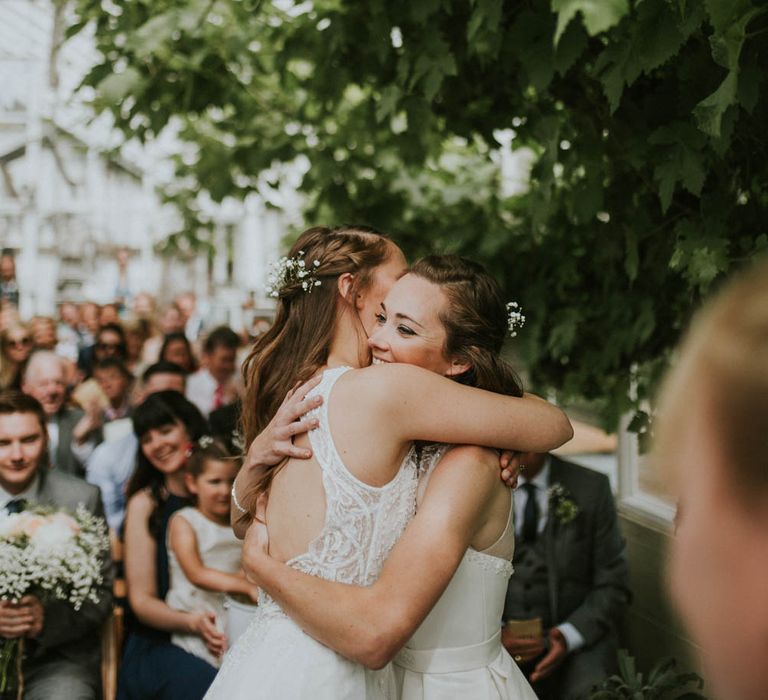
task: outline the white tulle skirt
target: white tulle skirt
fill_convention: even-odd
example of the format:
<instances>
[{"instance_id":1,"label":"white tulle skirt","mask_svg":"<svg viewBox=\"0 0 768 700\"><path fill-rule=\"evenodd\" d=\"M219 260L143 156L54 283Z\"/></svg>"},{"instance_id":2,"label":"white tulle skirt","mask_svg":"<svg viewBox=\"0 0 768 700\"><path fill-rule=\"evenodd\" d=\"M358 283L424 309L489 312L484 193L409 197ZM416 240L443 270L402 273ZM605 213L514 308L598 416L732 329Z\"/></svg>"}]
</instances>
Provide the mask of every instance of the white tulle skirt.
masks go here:
<instances>
[{"instance_id":1,"label":"white tulle skirt","mask_svg":"<svg viewBox=\"0 0 768 700\"><path fill-rule=\"evenodd\" d=\"M204 700L397 700L394 673L390 665L379 671L372 671L345 658L311 638L282 613L260 609L251 624L225 656L224 662Z\"/></svg>"}]
</instances>

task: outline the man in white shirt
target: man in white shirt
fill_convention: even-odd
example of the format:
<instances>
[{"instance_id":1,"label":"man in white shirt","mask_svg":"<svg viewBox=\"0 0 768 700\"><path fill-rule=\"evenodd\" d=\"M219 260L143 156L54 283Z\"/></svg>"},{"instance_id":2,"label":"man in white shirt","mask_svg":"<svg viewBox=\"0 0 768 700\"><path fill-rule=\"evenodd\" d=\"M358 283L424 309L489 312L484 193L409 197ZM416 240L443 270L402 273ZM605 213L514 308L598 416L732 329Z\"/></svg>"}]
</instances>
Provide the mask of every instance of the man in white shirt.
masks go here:
<instances>
[{"instance_id":1,"label":"man in white shirt","mask_svg":"<svg viewBox=\"0 0 768 700\"><path fill-rule=\"evenodd\" d=\"M126 499L125 488L135 468L139 444L132 429L130 432L115 440L104 442L97 447L86 463L86 480L100 488L105 508L107 521L111 529L117 532L121 532L125 515ZM185 389L185 373L180 367L172 363L162 361L149 366L142 376L142 386L140 395L136 397L134 404L138 405L152 393L168 390L173 390L183 394Z\"/></svg>"},{"instance_id":2,"label":"man in white shirt","mask_svg":"<svg viewBox=\"0 0 768 700\"><path fill-rule=\"evenodd\" d=\"M212 411L234 402L238 395L235 379L236 363L236 355L240 340L239 336L227 326L218 326L206 337L203 347L202 368L188 377L186 396L201 412L207 418Z\"/></svg>"},{"instance_id":3,"label":"man in white shirt","mask_svg":"<svg viewBox=\"0 0 768 700\"><path fill-rule=\"evenodd\" d=\"M528 676L541 699L572 700L587 697L590 687L615 672L618 622L629 599L628 572L609 481L604 475L546 454L528 453L519 458L526 467L515 495L516 546L514 560L515 572L508 585L504 619L518 621L503 627L502 642ZM516 625L525 625L540 618L543 636L531 637L516 633Z\"/></svg>"}]
</instances>

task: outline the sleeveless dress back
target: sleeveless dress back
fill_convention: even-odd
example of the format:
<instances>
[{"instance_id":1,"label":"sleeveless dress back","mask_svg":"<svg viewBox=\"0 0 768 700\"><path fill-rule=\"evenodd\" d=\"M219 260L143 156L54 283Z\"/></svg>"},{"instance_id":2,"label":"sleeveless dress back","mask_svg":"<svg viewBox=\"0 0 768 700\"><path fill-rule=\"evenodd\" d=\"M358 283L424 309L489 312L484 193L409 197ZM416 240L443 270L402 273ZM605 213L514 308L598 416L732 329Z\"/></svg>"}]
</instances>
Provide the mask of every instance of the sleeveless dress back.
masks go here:
<instances>
[{"instance_id":1,"label":"sleeveless dress back","mask_svg":"<svg viewBox=\"0 0 768 700\"><path fill-rule=\"evenodd\" d=\"M415 512L418 464L412 447L397 475L384 487L371 487L358 479L345 467L332 439L328 417L329 398L334 384L349 367L325 370L321 383L310 394L323 396L323 404L311 412L319 421L319 426L309 433L310 444L321 470L326 502L325 522L321 532L310 544L306 552L288 561L289 565L301 571L330 580L359 585L370 585L378 577L385 559ZM305 700L359 700L363 698L394 698L394 675L390 665L376 672L348 660L306 635L267 594L263 594L253 621L226 656L223 665L206 698L210 700Z\"/></svg>"},{"instance_id":2,"label":"sleeveless dress back","mask_svg":"<svg viewBox=\"0 0 768 700\"><path fill-rule=\"evenodd\" d=\"M445 591L423 622L394 660L400 700L454 700L458 698L477 700L536 700L536 696L522 673L502 645L500 639L501 623L508 581L513 572L511 561L514 548L513 500L510 496L510 511L506 528L495 544L482 552L469 548ZM430 446L422 461L421 489L425 487L433 469L451 446Z\"/></svg>"}]
</instances>

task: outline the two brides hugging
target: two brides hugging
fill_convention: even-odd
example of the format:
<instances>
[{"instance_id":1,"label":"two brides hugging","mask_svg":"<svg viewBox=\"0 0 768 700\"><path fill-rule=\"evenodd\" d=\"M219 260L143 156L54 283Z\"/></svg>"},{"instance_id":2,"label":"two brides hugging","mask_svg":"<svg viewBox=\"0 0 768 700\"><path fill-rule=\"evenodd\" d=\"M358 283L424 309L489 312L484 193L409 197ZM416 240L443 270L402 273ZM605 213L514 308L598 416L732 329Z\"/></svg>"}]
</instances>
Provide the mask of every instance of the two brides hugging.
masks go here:
<instances>
[{"instance_id":1,"label":"two brides hugging","mask_svg":"<svg viewBox=\"0 0 768 700\"><path fill-rule=\"evenodd\" d=\"M366 228L315 228L302 233L272 281L278 307L273 327L257 341L247 361L243 423L249 452L233 489L233 525L245 536L244 565L264 593L253 621L228 654L206 698L340 699L536 698L526 680L500 643L500 625L514 545L511 490L499 478L499 449L543 453L570 439L573 430L563 412L545 401L523 393L516 375L500 356L511 318L496 282L478 264L453 256L431 256L407 268L403 254L387 237ZM291 393L297 381L307 382Z\"/></svg>"}]
</instances>

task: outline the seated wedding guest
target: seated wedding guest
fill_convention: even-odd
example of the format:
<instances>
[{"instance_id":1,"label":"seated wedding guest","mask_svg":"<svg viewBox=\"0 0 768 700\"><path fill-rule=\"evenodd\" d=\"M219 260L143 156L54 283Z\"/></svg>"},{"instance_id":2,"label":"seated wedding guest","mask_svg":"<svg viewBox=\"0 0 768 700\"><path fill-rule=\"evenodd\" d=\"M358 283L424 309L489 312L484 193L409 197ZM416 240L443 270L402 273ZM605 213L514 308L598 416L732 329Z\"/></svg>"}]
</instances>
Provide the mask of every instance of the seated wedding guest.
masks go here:
<instances>
[{"instance_id":1,"label":"seated wedding guest","mask_svg":"<svg viewBox=\"0 0 768 700\"><path fill-rule=\"evenodd\" d=\"M152 363L157 362L160 357L160 351L165 337L171 334L184 331L184 321L181 313L175 305L171 304L163 309L157 318L153 334L147 340L144 345L143 352L143 358L145 362Z\"/></svg>"},{"instance_id":2,"label":"seated wedding guest","mask_svg":"<svg viewBox=\"0 0 768 700\"><path fill-rule=\"evenodd\" d=\"M34 350L48 350L55 351L58 343L58 331L55 319L45 316L34 316L30 322L30 326Z\"/></svg>"},{"instance_id":3,"label":"seated wedding guest","mask_svg":"<svg viewBox=\"0 0 768 700\"><path fill-rule=\"evenodd\" d=\"M83 349L93 344L97 336L100 324L99 319L100 313L100 309L99 305L91 301L85 301L80 306L80 348Z\"/></svg>"},{"instance_id":4,"label":"seated wedding guest","mask_svg":"<svg viewBox=\"0 0 768 700\"><path fill-rule=\"evenodd\" d=\"M229 518L231 490L242 460L232 457L224 443L209 436L203 436L192 446L185 477L186 484L195 504L177 511L170 520L168 541L170 570L170 588L166 598L167 605L176 610L213 613L218 628L224 632L225 626L224 594L240 594L256 604L258 598L257 587L246 579L241 567L242 543L235 535L231 527ZM212 654L198 635L177 633L172 636L173 643L217 667L221 664L221 658Z\"/></svg>"},{"instance_id":5,"label":"seated wedding guest","mask_svg":"<svg viewBox=\"0 0 768 700\"><path fill-rule=\"evenodd\" d=\"M107 358L96 363L93 370L93 378L110 404L103 409L103 420L105 423L130 416L131 410L130 394L133 382L133 377L126 367L120 360L113 358Z\"/></svg>"},{"instance_id":6,"label":"seated wedding guest","mask_svg":"<svg viewBox=\"0 0 768 700\"><path fill-rule=\"evenodd\" d=\"M231 454L240 454L244 452L244 447L240 430L240 424L242 408L242 402L239 398L234 402L214 410L209 414L209 422L211 429L212 435L222 440L228 448Z\"/></svg>"},{"instance_id":7,"label":"seated wedding guest","mask_svg":"<svg viewBox=\"0 0 768 700\"><path fill-rule=\"evenodd\" d=\"M502 643L528 676L540 699L565 700L586 698L592 686L615 672L617 661L617 625L630 598L626 560L609 481L605 475L547 454L526 453L519 458L525 466L515 497L516 543L513 563L515 572L509 581L504 614L504 621L514 620L502 629Z\"/></svg>"},{"instance_id":8,"label":"seated wedding guest","mask_svg":"<svg viewBox=\"0 0 768 700\"><path fill-rule=\"evenodd\" d=\"M768 578L768 467L766 463L766 437L768 433L768 261L764 260L728 284L696 317L663 389L654 423L656 433L655 461L669 477L679 507L676 534L671 540L668 579L672 596L695 643L701 650L708 697L735 700L761 700L768 697L768 598L765 591Z\"/></svg>"},{"instance_id":9,"label":"seated wedding guest","mask_svg":"<svg viewBox=\"0 0 768 700\"><path fill-rule=\"evenodd\" d=\"M37 351L28 360L22 380L22 391L35 398L42 405L47 417L48 444L51 466L56 469L79 476L85 473L84 464L96 446L101 440L100 423L93 411L87 412L74 408L69 408L64 405L67 385L64 360L53 352L47 351Z\"/></svg>"},{"instance_id":10,"label":"seated wedding guest","mask_svg":"<svg viewBox=\"0 0 768 700\"><path fill-rule=\"evenodd\" d=\"M187 383L187 398L194 403L206 417L212 411L237 400L238 393L235 382L236 364L236 355L240 340L238 335L228 326L218 326L205 339L203 346L202 368L190 376Z\"/></svg>"},{"instance_id":11,"label":"seated wedding guest","mask_svg":"<svg viewBox=\"0 0 768 700\"><path fill-rule=\"evenodd\" d=\"M119 305L115 303L108 303L101 306L99 317L100 326L103 327L106 325L115 324L120 324L120 320Z\"/></svg>"},{"instance_id":12,"label":"seated wedding guest","mask_svg":"<svg viewBox=\"0 0 768 700\"><path fill-rule=\"evenodd\" d=\"M132 431L116 440L106 441L96 447L86 464L86 480L100 488L106 512L107 521L111 529L118 533L122 532L126 501L126 486L135 468L138 450L138 440ZM147 368L142 377L142 385L134 401L135 405L139 404L151 394L161 391L173 390L183 394L185 389L185 374L181 368L170 363L159 362Z\"/></svg>"},{"instance_id":13,"label":"seated wedding guest","mask_svg":"<svg viewBox=\"0 0 768 700\"><path fill-rule=\"evenodd\" d=\"M134 430L139 442L137 466L128 486L128 500L124 532L124 563L128 597L132 616L119 675L118 700L193 700L203 697L217 670L205 661L171 643L171 634L191 634L199 636L212 654L218 657L226 646L226 637L217 629L213 614L206 612L186 612L174 610L164 601L169 589L169 569L167 543L168 521L175 512L190 503L190 493L184 480L190 444L209 432L206 421L193 404L176 391L164 391L151 394L133 413Z\"/></svg>"},{"instance_id":14,"label":"seated wedding guest","mask_svg":"<svg viewBox=\"0 0 768 700\"><path fill-rule=\"evenodd\" d=\"M171 362L180 366L190 375L197 370L197 364L191 344L186 335L182 332L175 332L166 335L160 350L159 359L163 361Z\"/></svg>"},{"instance_id":15,"label":"seated wedding guest","mask_svg":"<svg viewBox=\"0 0 768 700\"><path fill-rule=\"evenodd\" d=\"M59 340L56 349L57 354L70 360L76 361L78 352L81 345L80 316L80 312L76 304L71 302L62 302L59 307L59 321L57 329L57 336Z\"/></svg>"},{"instance_id":16,"label":"seated wedding guest","mask_svg":"<svg viewBox=\"0 0 768 700\"><path fill-rule=\"evenodd\" d=\"M0 637L7 639L25 637L27 653L22 666L25 700L48 700L95 699L100 696L100 629L111 608L111 587L112 579L110 555L107 549L102 556L102 581L97 592L99 603L85 602L78 611L62 600L44 603L35 595L27 595L16 604L9 601L0 601ZM46 425L48 418L41 405L33 398L19 392L5 392L0 395L0 512L18 512L28 505L36 504L75 510L81 503L94 515L104 517L98 489L71 475L47 468L47 442Z\"/></svg>"},{"instance_id":17,"label":"seated wedding guest","mask_svg":"<svg viewBox=\"0 0 768 700\"><path fill-rule=\"evenodd\" d=\"M95 363L108 358L114 358L125 362L127 351L125 334L121 325L117 323L110 323L99 327L94 344L83 349L79 354L77 364L86 377L90 377Z\"/></svg>"},{"instance_id":18,"label":"seated wedding guest","mask_svg":"<svg viewBox=\"0 0 768 700\"><path fill-rule=\"evenodd\" d=\"M32 338L27 326L19 322L13 322L0 331L0 389L20 389L23 370L32 350Z\"/></svg>"},{"instance_id":19,"label":"seated wedding guest","mask_svg":"<svg viewBox=\"0 0 768 700\"><path fill-rule=\"evenodd\" d=\"M148 365L143 361L142 356L144 344L149 337L150 331L150 323L147 319L137 318L132 318L125 321L123 324L126 340L126 354L125 365L134 377L140 377Z\"/></svg>"}]
</instances>

